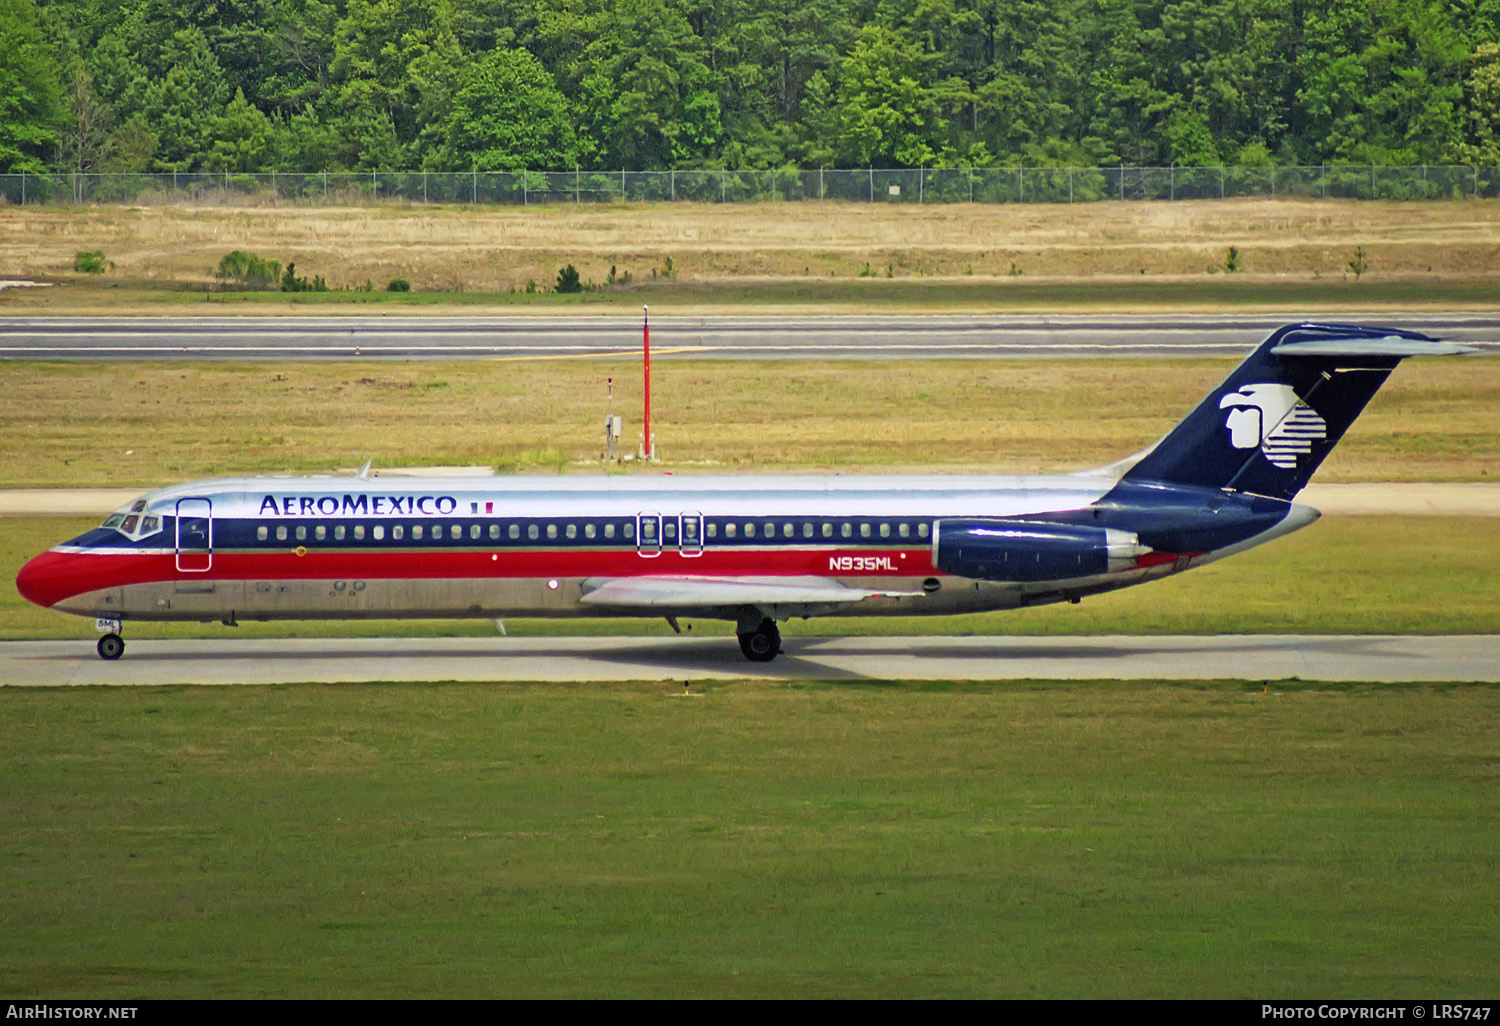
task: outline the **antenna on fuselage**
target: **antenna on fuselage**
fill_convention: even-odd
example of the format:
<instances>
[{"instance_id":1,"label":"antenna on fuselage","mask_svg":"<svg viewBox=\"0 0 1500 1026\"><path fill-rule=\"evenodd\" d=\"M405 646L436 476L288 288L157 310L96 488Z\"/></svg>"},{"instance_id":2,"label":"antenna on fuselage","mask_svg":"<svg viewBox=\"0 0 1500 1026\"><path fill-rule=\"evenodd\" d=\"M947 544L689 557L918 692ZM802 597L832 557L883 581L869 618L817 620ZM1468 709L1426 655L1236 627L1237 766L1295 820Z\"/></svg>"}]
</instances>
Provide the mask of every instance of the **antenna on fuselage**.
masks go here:
<instances>
[{"instance_id":1,"label":"antenna on fuselage","mask_svg":"<svg viewBox=\"0 0 1500 1026\"><path fill-rule=\"evenodd\" d=\"M372 464L372 459L367 459L357 472L356 477L360 479L364 479L368 477Z\"/></svg>"}]
</instances>

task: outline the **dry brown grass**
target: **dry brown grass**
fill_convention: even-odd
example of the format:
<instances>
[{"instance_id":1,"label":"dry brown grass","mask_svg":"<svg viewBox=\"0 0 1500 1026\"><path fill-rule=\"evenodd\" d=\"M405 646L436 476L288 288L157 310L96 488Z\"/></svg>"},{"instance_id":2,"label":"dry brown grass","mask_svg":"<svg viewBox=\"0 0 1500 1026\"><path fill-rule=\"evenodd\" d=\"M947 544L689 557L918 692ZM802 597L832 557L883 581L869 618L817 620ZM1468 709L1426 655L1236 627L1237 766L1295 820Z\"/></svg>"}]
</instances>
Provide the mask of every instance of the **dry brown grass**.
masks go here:
<instances>
[{"instance_id":1,"label":"dry brown grass","mask_svg":"<svg viewBox=\"0 0 1500 1026\"><path fill-rule=\"evenodd\" d=\"M822 279L855 277L867 263L876 274L901 278L1004 277L1013 265L1029 279L1133 275L1207 277L1210 268L1221 268L1229 245L1241 250L1245 275L1339 280L1356 246L1368 254L1368 279L1412 277L1486 279L1500 271L1500 205L1488 200L1420 203L1251 199L1226 201L1112 202L1071 205L871 205L854 203L672 204L476 208L452 207L253 208L117 207L0 209L0 277L70 277L76 251L102 249L122 280L207 283L221 255L238 248L297 264L300 273L324 275L336 288L404 277L420 290L487 292L552 282L559 266L574 262L586 280L603 281L612 265L642 281L669 256L685 281Z\"/></svg>"},{"instance_id":2,"label":"dry brown grass","mask_svg":"<svg viewBox=\"0 0 1500 1026\"><path fill-rule=\"evenodd\" d=\"M615 378L615 410L627 418L626 446L634 450L640 430L639 363L621 361L297 364L286 370L257 365L1 364L0 486L145 486L216 474L353 468L369 457L379 466L434 465L599 468L607 375ZM655 430L667 470L893 469L1026 472L1075 469L1112 462L1158 439L1225 375L1233 360L1194 361L774 363L664 361L654 369ZM1319 473L1319 481L1500 480L1500 360L1421 361L1401 369Z\"/></svg>"}]
</instances>

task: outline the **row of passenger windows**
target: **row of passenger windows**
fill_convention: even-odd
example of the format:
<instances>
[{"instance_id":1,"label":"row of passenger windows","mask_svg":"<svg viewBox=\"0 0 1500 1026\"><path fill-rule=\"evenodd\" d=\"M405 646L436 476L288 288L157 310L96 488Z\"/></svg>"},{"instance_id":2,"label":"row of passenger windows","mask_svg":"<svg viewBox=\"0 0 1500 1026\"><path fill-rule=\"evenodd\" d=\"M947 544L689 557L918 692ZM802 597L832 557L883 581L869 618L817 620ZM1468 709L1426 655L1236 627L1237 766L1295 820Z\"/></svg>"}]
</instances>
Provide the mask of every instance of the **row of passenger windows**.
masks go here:
<instances>
[{"instance_id":1,"label":"row of passenger windows","mask_svg":"<svg viewBox=\"0 0 1500 1026\"><path fill-rule=\"evenodd\" d=\"M523 540L536 541L543 539L635 540L635 523L624 523L583 521L524 525L438 523L428 524L355 524L276 526L273 533L277 542L386 540L419 542ZM710 522L701 527L705 538L730 540L763 538L797 540L872 538L928 539L930 526L924 521L882 521L799 523L768 518L761 520ZM641 544L655 544L658 540L657 520L651 517L641 520ZM682 521L682 542L698 544L699 521L694 517ZM660 528L662 542L678 542L678 521L667 519ZM266 524L256 528L257 541L269 541L273 530Z\"/></svg>"}]
</instances>

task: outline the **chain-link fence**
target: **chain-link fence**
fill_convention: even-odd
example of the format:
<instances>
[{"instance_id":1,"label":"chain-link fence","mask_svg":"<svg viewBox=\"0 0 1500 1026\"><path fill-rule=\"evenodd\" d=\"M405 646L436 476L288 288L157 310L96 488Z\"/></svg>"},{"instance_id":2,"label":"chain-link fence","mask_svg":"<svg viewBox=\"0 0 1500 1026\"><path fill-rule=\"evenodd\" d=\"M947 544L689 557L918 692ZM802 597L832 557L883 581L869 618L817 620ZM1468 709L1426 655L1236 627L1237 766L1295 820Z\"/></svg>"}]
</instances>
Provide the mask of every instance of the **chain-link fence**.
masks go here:
<instances>
[{"instance_id":1,"label":"chain-link fence","mask_svg":"<svg viewBox=\"0 0 1500 1026\"><path fill-rule=\"evenodd\" d=\"M0 174L0 204L246 204L290 202L312 205L380 202L497 205L657 201L687 201L713 203L829 200L876 203L1064 203L1115 200L1171 200L1277 196L1401 200L1500 198L1500 167L1443 165L1383 166L1327 165L1262 168L1222 167L1144 167L714 171L404 172L223 173L219 172Z\"/></svg>"}]
</instances>

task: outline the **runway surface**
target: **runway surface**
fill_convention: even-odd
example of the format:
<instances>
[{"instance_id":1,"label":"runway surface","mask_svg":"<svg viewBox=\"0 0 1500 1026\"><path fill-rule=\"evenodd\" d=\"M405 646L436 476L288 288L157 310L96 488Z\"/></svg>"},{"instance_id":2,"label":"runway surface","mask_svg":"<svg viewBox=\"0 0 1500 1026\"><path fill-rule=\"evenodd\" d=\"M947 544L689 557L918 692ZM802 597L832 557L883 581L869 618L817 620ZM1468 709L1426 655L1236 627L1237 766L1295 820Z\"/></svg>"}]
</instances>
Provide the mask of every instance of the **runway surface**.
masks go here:
<instances>
[{"instance_id":1,"label":"runway surface","mask_svg":"<svg viewBox=\"0 0 1500 1026\"><path fill-rule=\"evenodd\" d=\"M456 317L0 318L0 359L293 361L331 359L586 359L636 355L642 339L637 315L603 314L590 317ZM1178 357L1243 355L1277 326L1307 318L1303 312L1244 315L1027 315L760 317L653 317L653 357L709 359L901 359L1043 357ZM1343 313L1325 319L1405 327L1500 353L1500 313L1446 314Z\"/></svg>"},{"instance_id":2,"label":"runway surface","mask_svg":"<svg viewBox=\"0 0 1500 1026\"><path fill-rule=\"evenodd\" d=\"M1200 679L1404 682L1443 681L1500 682L1500 636L1192 636L784 638L782 655L769 665L747 662L731 637L643 637L457 638L128 641L126 653L117 663L100 660L89 640L0 643L0 683L12 686L323 683L472 681L521 682L768 680L1065 680Z\"/></svg>"}]
</instances>

